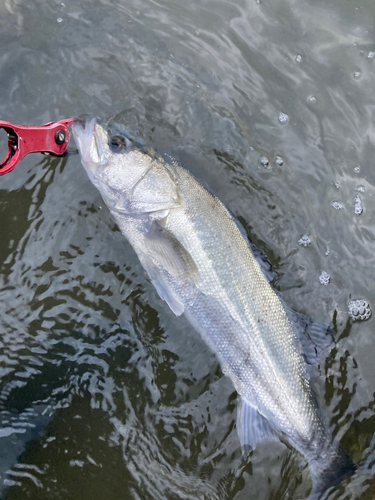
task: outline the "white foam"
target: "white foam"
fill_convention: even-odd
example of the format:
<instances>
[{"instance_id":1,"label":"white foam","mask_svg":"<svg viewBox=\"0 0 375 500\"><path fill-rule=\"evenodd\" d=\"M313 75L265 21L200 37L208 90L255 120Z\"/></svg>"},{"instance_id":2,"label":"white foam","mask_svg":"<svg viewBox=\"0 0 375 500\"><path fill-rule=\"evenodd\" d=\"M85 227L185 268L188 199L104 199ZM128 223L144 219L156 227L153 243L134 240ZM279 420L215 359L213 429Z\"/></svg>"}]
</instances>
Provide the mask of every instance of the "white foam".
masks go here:
<instances>
[{"instance_id":1,"label":"white foam","mask_svg":"<svg viewBox=\"0 0 375 500\"><path fill-rule=\"evenodd\" d=\"M322 271L320 277L319 275L319 280L322 285L328 285L330 282L330 276L326 271Z\"/></svg>"},{"instance_id":2,"label":"white foam","mask_svg":"<svg viewBox=\"0 0 375 500\"><path fill-rule=\"evenodd\" d=\"M368 301L364 299L358 299L354 300L348 300L348 311L349 315L353 320L357 320L362 321L367 320L372 316L372 311L370 305Z\"/></svg>"},{"instance_id":3,"label":"white foam","mask_svg":"<svg viewBox=\"0 0 375 500\"><path fill-rule=\"evenodd\" d=\"M279 122L285 124L283 123L287 123L289 119L289 116L286 114L282 112L280 112L278 118Z\"/></svg>"}]
</instances>

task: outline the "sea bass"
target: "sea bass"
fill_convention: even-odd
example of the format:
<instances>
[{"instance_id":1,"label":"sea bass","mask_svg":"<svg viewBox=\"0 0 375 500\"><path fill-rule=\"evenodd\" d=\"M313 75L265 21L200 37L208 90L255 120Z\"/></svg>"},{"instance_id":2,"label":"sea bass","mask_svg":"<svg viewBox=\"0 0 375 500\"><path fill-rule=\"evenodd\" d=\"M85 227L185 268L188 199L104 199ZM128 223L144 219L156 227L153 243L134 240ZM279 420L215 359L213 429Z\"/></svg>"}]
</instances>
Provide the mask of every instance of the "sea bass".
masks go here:
<instances>
[{"instance_id":1,"label":"sea bass","mask_svg":"<svg viewBox=\"0 0 375 500\"><path fill-rule=\"evenodd\" d=\"M310 383L306 362L312 363L321 342L326 342L326 327L320 323L314 323L287 307L270 285L270 270L266 261L249 241L244 230L224 205L176 161L163 158L154 151L141 146L125 135L109 136L104 128L91 119L84 124L76 122L72 128L82 163L91 181L98 189L123 234L131 244L159 295L177 316L184 314L218 357L223 373L230 377L239 396L237 430L243 449L254 448L261 440L281 436L303 455L308 462L317 496L353 473L355 468L334 437L316 402Z\"/></svg>"}]
</instances>

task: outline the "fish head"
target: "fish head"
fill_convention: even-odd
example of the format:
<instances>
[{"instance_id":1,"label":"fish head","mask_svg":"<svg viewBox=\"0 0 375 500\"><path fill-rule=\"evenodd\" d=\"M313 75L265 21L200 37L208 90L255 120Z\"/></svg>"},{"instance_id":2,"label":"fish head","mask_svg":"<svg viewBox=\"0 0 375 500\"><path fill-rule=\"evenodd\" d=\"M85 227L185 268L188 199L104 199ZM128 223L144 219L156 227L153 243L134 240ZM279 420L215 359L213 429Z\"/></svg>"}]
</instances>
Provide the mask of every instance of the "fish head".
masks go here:
<instances>
[{"instance_id":1,"label":"fish head","mask_svg":"<svg viewBox=\"0 0 375 500\"><path fill-rule=\"evenodd\" d=\"M104 127L97 123L95 119L88 119L85 124L77 122L72 125L72 132L81 157L81 162L93 184L98 188L107 206L113 211L125 214L138 214L163 211L180 206L180 202L176 183L172 173L165 161L152 150L143 147L123 132L110 136Z\"/></svg>"}]
</instances>

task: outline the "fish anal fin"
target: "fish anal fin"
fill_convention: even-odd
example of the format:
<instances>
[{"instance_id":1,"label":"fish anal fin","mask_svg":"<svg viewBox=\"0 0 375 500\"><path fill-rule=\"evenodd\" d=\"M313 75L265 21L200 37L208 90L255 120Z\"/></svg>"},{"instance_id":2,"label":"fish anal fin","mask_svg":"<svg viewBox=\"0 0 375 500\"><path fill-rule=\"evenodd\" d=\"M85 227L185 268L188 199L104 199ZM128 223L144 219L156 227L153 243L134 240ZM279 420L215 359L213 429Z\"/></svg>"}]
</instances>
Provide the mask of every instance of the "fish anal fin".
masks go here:
<instances>
[{"instance_id":1,"label":"fish anal fin","mask_svg":"<svg viewBox=\"0 0 375 500\"><path fill-rule=\"evenodd\" d=\"M278 440L278 436L275 430L271 427L266 418L259 413L259 411L241 399L240 399L237 411L237 430L243 453L245 453L255 448L257 444L264 440Z\"/></svg>"}]
</instances>

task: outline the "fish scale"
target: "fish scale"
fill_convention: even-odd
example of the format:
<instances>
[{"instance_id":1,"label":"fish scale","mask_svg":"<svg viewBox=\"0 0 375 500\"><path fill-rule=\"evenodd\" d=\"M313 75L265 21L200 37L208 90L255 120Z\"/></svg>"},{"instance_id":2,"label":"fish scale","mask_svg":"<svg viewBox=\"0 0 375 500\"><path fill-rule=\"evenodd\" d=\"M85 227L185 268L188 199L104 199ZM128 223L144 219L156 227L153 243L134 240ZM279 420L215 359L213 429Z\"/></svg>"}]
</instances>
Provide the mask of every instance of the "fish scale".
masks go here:
<instances>
[{"instance_id":1,"label":"fish scale","mask_svg":"<svg viewBox=\"0 0 375 500\"><path fill-rule=\"evenodd\" d=\"M187 177L187 172L177 165L175 165L179 181L179 186L187 205L196 206L197 210L206 213L206 218L209 222L205 225L202 218L198 227L194 228L197 234L204 233L203 244L200 254L205 257L200 268L202 275L209 275L207 279L213 280L218 277L225 293L227 304L223 304L223 308L234 309L238 316L242 317L241 327L247 328L243 333L242 349L248 350L249 332L257 336L271 347L289 349L289 356L280 358L279 362L287 372L302 375L305 371L300 355L295 346L295 340L291 328L286 319L285 313L277 296L265 279L257 261L253 257L248 246L225 208L218 199L214 198L195 181L197 187L195 196L193 196L192 181L188 177L185 182L181 182L181 177ZM173 218L175 214L171 214L167 227L186 247L192 231L186 231L189 220L182 220L180 224L174 224ZM207 196L213 198L215 203L210 213L198 206ZM221 235L216 237L209 228L213 220L221 229ZM206 291L198 282L196 286L211 295L215 289L215 283L211 283ZM236 241L236 253L228 246L227 241ZM261 336L256 322L262 321L263 331ZM227 270L231 271L232 278L229 283ZM207 266L206 258L210 259L211 265ZM290 360L293 355L294 362ZM214 249L212 254L209 249ZM242 310L242 314L237 313ZM235 336L241 338L241 335ZM208 240L208 244L204 244Z\"/></svg>"}]
</instances>

